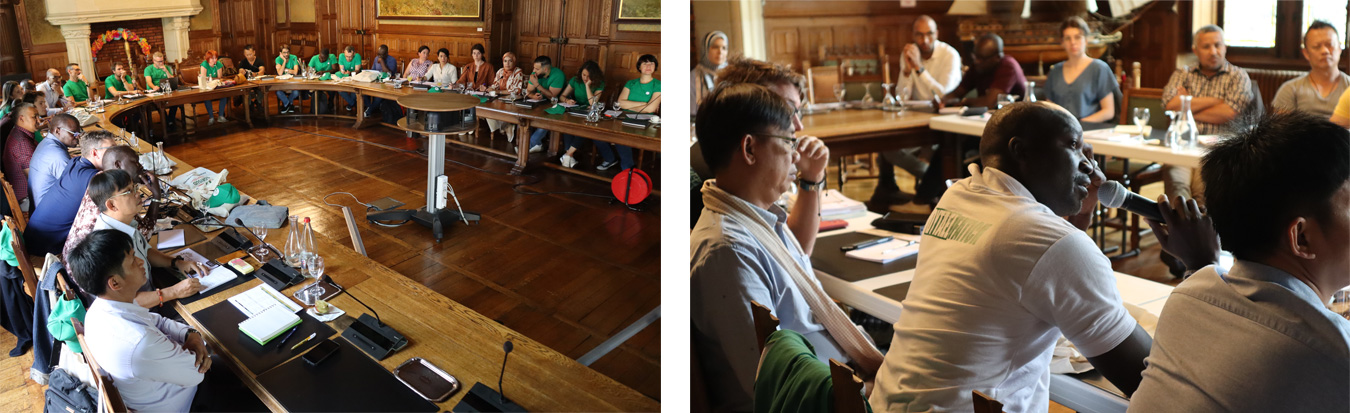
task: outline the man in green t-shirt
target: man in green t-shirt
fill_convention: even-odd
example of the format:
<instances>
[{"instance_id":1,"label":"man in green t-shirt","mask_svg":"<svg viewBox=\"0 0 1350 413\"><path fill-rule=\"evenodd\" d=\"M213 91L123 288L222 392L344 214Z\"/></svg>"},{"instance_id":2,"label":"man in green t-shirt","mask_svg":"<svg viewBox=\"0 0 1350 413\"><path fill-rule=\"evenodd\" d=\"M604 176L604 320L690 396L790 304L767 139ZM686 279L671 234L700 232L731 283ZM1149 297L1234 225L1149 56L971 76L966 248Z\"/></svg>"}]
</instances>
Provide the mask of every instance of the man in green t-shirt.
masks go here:
<instances>
[{"instance_id":1,"label":"man in green t-shirt","mask_svg":"<svg viewBox=\"0 0 1350 413\"><path fill-rule=\"evenodd\" d=\"M105 86L105 99L110 99L139 91L135 82L135 78L129 74L125 64L120 62L113 65L113 74L107 77L104 82Z\"/></svg>"},{"instance_id":2,"label":"man in green t-shirt","mask_svg":"<svg viewBox=\"0 0 1350 413\"><path fill-rule=\"evenodd\" d=\"M313 68L315 72L321 76L321 79L326 80L331 78L331 74L337 72L339 68L336 56L332 55L327 47L320 49L320 53L312 57L309 62L309 67ZM333 111L331 107L333 96L333 92L321 91L317 93L319 99L318 104L319 105L318 112L321 114L329 114Z\"/></svg>"},{"instance_id":3,"label":"man in green t-shirt","mask_svg":"<svg viewBox=\"0 0 1350 413\"><path fill-rule=\"evenodd\" d=\"M79 65L72 63L67 66L68 78L67 82L63 85L62 90L63 94L73 101L71 103L79 103L88 100L89 96L89 88L82 74L82 71Z\"/></svg>"},{"instance_id":4,"label":"man in green t-shirt","mask_svg":"<svg viewBox=\"0 0 1350 413\"><path fill-rule=\"evenodd\" d=\"M174 70L166 65L164 53L160 52L155 52L152 56L152 64L146 67L143 72L146 82L146 87L147 91L152 91L167 92L161 89L160 84L174 75ZM167 108L167 115L165 121L166 127L171 130L176 129L176 120L181 109L181 106L173 106Z\"/></svg>"},{"instance_id":5,"label":"man in green t-shirt","mask_svg":"<svg viewBox=\"0 0 1350 413\"><path fill-rule=\"evenodd\" d=\"M362 64L362 58L360 54L356 52L354 47L349 45L345 49L343 54L337 57L339 75L338 73L335 77L343 77L350 76L359 72ZM356 108L355 93L349 92L338 92L345 102L347 111L354 113Z\"/></svg>"},{"instance_id":6,"label":"man in green t-shirt","mask_svg":"<svg viewBox=\"0 0 1350 413\"><path fill-rule=\"evenodd\" d=\"M278 75L299 75L299 61L297 57L290 54L289 46L283 45L280 50L279 56L275 60L275 64ZM294 112L293 102L299 99L300 96L299 91L282 91L278 90L276 92L280 106L279 113L290 113Z\"/></svg>"},{"instance_id":7,"label":"man in green t-shirt","mask_svg":"<svg viewBox=\"0 0 1350 413\"><path fill-rule=\"evenodd\" d=\"M559 97L565 85L565 77L561 71L552 67L550 57L541 55L536 58L534 62L534 70L529 77L526 91L526 95L531 99L549 99Z\"/></svg>"}]
</instances>

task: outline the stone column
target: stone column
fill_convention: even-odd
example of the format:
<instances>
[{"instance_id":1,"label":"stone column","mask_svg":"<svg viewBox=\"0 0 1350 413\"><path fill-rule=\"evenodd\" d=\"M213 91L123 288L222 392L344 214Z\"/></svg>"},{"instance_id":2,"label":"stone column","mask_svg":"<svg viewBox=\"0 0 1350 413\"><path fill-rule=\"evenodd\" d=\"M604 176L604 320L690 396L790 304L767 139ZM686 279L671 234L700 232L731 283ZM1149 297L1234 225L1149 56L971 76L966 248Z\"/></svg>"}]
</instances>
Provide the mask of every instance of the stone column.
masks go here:
<instances>
[{"instance_id":1,"label":"stone column","mask_svg":"<svg viewBox=\"0 0 1350 413\"><path fill-rule=\"evenodd\" d=\"M79 64L84 72L85 80L92 85L96 81L97 75L94 71L94 62L91 47L91 29L89 24L64 24L60 26L65 40L67 57L68 62ZM64 67L60 68L65 76Z\"/></svg>"},{"instance_id":2,"label":"stone column","mask_svg":"<svg viewBox=\"0 0 1350 413\"><path fill-rule=\"evenodd\" d=\"M162 17L165 48L165 56L166 62L173 62L188 58L190 21L190 17L186 16Z\"/></svg>"}]
</instances>

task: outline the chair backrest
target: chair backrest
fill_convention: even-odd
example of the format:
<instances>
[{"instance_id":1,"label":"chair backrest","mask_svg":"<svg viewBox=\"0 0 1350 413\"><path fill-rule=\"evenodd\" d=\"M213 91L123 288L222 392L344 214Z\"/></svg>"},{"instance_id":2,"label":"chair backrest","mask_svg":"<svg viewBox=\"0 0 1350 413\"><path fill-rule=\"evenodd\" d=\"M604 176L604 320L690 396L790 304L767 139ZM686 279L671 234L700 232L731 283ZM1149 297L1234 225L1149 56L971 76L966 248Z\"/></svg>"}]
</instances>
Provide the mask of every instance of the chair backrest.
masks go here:
<instances>
[{"instance_id":1,"label":"chair backrest","mask_svg":"<svg viewBox=\"0 0 1350 413\"><path fill-rule=\"evenodd\" d=\"M1168 117L1164 114L1166 103L1162 101L1163 90L1156 88L1128 88L1123 90L1123 95L1118 116L1119 123L1123 125L1133 125L1133 109L1140 107L1149 108L1150 116L1148 124L1157 130L1165 130L1169 124Z\"/></svg>"},{"instance_id":2,"label":"chair backrest","mask_svg":"<svg viewBox=\"0 0 1350 413\"><path fill-rule=\"evenodd\" d=\"M34 268L30 262L22 240L21 232L15 228L18 227L11 216L5 216L3 219L8 226L11 237L11 244L17 259L20 271L23 277L25 284L25 288L31 296L36 297L38 281Z\"/></svg>"},{"instance_id":3,"label":"chair backrest","mask_svg":"<svg viewBox=\"0 0 1350 413\"><path fill-rule=\"evenodd\" d=\"M833 390L833 400L836 413L862 413L867 411L862 395L864 384L862 379L858 377L850 367L834 359L829 359Z\"/></svg>"},{"instance_id":4,"label":"chair backrest","mask_svg":"<svg viewBox=\"0 0 1350 413\"><path fill-rule=\"evenodd\" d=\"M770 334L777 330L780 322L778 318L772 314L772 310L762 304L755 301L751 301L751 308L755 329L757 341L761 353L765 347L766 341Z\"/></svg>"},{"instance_id":5,"label":"chair backrest","mask_svg":"<svg viewBox=\"0 0 1350 413\"><path fill-rule=\"evenodd\" d=\"M71 321L76 333L78 342L83 350L82 355L90 369L91 377L96 380L96 386L103 409L109 412L120 413L129 411L125 405L122 397L110 378L102 374L99 365L93 356L84 334L84 326L78 318L71 317Z\"/></svg>"},{"instance_id":6,"label":"chair backrest","mask_svg":"<svg viewBox=\"0 0 1350 413\"><path fill-rule=\"evenodd\" d=\"M11 225L12 228L16 228L20 233L26 230L26 218L20 207L20 203L12 186L4 176L3 174L0 174L0 182L2 182L3 191L11 213L15 220Z\"/></svg>"},{"instance_id":7,"label":"chair backrest","mask_svg":"<svg viewBox=\"0 0 1350 413\"><path fill-rule=\"evenodd\" d=\"M802 65L802 71L806 74L808 81L807 100L816 103L828 103L840 101L835 95L833 90L836 84L840 84L840 74L837 66L811 66L809 60L803 60Z\"/></svg>"},{"instance_id":8,"label":"chair backrest","mask_svg":"<svg viewBox=\"0 0 1350 413\"><path fill-rule=\"evenodd\" d=\"M972 392L973 409L974 413L1002 413L1003 409L1003 405L999 402L977 390Z\"/></svg>"}]
</instances>

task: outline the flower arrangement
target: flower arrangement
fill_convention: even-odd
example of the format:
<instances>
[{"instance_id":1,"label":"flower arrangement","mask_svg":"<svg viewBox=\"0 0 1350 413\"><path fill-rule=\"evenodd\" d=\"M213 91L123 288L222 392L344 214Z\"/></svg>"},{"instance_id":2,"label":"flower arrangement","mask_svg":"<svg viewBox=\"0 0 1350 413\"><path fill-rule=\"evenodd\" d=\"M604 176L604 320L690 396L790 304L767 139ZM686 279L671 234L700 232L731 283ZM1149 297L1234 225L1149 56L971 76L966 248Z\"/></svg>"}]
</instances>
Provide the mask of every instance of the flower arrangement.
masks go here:
<instances>
[{"instance_id":1,"label":"flower arrangement","mask_svg":"<svg viewBox=\"0 0 1350 413\"><path fill-rule=\"evenodd\" d=\"M91 44L92 53L95 61L97 61L99 52L109 41L122 40L138 44L141 52L145 56L149 56L151 52L151 45L146 39L142 38L132 31L122 28L115 30L110 30L101 35L95 40Z\"/></svg>"}]
</instances>

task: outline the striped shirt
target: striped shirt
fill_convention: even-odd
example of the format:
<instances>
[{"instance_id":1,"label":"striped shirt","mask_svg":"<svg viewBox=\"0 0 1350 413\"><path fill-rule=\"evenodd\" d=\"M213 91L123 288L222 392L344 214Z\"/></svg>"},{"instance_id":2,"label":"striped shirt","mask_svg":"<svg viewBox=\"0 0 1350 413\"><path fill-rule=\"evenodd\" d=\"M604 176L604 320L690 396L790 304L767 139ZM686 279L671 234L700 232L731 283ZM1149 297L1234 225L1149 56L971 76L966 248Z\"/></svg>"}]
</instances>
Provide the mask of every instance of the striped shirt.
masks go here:
<instances>
[{"instance_id":1,"label":"striped shirt","mask_svg":"<svg viewBox=\"0 0 1350 413\"><path fill-rule=\"evenodd\" d=\"M1203 74L1198 66L1178 69L1174 72L1164 90L1162 98L1163 102L1169 102L1178 95L1178 89L1184 87L1194 98L1211 97L1221 99L1239 115L1248 109L1254 97L1249 76L1244 70L1228 62L1224 62L1215 75L1211 77ZM1226 131L1225 125L1196 122L1199 134L1216 134Z\"/></svg>"},{"instance_id":2,"label":"striped shirt","mask_svg":"<svg viewBox=\"0 0 1350 413\"><path fill-rule=\"evenodd\" d=\"M431 66L431 60L411 59L408 64L408 69L407 78L424 77Z\"/></svg>"}]
</instances>

